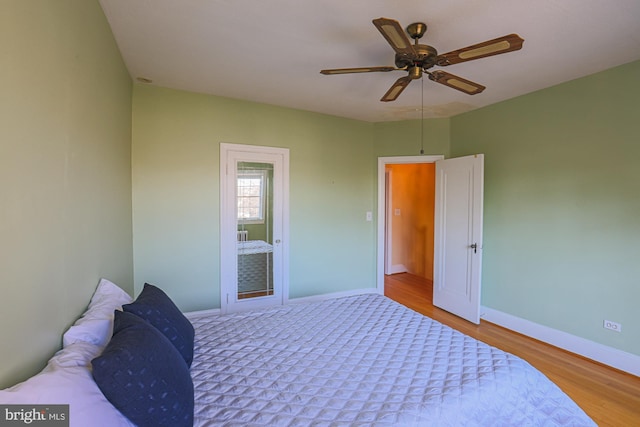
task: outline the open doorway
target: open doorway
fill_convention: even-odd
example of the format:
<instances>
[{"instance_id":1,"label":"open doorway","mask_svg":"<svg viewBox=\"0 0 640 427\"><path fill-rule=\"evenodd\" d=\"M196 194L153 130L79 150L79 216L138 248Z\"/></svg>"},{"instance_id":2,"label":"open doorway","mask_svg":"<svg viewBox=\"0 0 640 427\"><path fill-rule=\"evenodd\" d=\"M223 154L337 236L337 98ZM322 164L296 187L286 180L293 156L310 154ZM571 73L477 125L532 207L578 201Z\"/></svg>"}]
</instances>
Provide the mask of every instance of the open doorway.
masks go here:
<instances>
[{"instance_id":1,"label":"open doorway","mask_svg":"<svg viewBox=\"0 0 640 427\"><path fill-rule=\"evenodd\" d=\"M435 192L435 163L407 163L405 164L385 164L386 201L385 250L385 275L401 273L408 273L433 282L434 246L434 214Z\"/></svg>"},{"instance_id":2,"label":"open doorway","mask_svg":"<svg viewBox=\"0 0 640 427\"><path fill-rule=\"evenodd\" d=\"M378 241L377 288L380 293L384 293L384 284L385 274L408 272L433 281L433 249L433 215L435 179L435 161L443 159L443 155L425 156L384 157L378 158ZM418 180L427 182L418 185Z\"/></svg>"}]
</instances>

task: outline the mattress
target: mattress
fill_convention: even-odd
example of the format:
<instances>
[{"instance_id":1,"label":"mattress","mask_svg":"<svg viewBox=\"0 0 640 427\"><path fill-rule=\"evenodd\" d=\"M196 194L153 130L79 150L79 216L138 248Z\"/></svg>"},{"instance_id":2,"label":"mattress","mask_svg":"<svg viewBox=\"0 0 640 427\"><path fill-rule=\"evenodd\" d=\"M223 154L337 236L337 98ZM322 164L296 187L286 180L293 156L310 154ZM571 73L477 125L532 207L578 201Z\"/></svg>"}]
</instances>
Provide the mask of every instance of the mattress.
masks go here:
<instances>
[{"instance_id":1,"label":"mattress","mask_svg":"<svg viewBox=\"0 0 640 427\"><path fill-rule=\"evenodd\" d=\"M552 382L524 360L478 341L377 294L367 294L312 303L296 304L258 311L192 318L197 340L191 372L195 389L195 426L201 426L371 426L591 426L595 425L577 405Z\"/></svg>"}]
</instances>

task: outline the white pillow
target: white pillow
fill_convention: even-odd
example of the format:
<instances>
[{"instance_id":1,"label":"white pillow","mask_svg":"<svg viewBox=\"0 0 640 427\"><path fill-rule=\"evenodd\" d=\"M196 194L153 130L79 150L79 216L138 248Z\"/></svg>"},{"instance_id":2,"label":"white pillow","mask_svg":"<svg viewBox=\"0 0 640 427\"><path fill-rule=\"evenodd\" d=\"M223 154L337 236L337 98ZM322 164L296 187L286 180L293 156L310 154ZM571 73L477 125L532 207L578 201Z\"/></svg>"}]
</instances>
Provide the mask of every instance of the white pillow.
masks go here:
<instances>
[{"instance_id":1,"label":"white pillow","mask_svg":"<svg viewBox=\"0 0 640 427\"><path fill-rule=\"evenodd\" d=\"M133 300L126 292L113 283L105 279L101 279L85 313L63 334L63 348L76 342L86 342L94 344L104 348L112 336L114 310L121 310L122 305L131 303Z\"/></svg>"},{"instance_id":2,"label":"white pillow","mask_svg":"<svg viewBox=\"0 0 640 427\"><path fill-rule=\"evenodd\" d=\"M84 342L78 342L69 345L54 355L45 368L38 374L8 389L0 390L0 404L25 404L29 405L46 404L69 404L70 427L103 426L134 426L131 422L123 415L105 398L92 377L90 361L103 350L98 346Z\"/></svg>"}]
</instances>

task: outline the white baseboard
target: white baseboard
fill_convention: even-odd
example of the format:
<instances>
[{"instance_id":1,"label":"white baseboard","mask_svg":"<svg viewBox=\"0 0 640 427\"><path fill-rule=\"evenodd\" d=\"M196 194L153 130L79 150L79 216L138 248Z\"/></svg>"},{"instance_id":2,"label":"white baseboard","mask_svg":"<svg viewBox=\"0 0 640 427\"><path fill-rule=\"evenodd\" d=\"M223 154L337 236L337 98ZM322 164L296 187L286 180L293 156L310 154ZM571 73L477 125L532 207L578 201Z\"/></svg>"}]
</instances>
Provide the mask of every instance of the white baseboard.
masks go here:
<instances>
[{"instance_id":1,"label":"white baseboard","mask_svg":"<svg viewBox=\"0 0 640 427\"><path fill-rule=\"evenodd\" d=\"M389 275L393 274L404 273L408 271L408 269L402 264L396 264L390 266L389 271L385 273Z\"/></svg>"},{"instance_id":2,"label":"white baseboard","mask_svg":"<svg viewBox=\"0 0 640 427\"><path fill-rule=\"evenodd\" d=\"M582 356L640 377L640 356L636 355L586 339L542 325L496 310L483 306L481 310L482 314L482 319L568 351Z\"/></svg>"}]
</instances>

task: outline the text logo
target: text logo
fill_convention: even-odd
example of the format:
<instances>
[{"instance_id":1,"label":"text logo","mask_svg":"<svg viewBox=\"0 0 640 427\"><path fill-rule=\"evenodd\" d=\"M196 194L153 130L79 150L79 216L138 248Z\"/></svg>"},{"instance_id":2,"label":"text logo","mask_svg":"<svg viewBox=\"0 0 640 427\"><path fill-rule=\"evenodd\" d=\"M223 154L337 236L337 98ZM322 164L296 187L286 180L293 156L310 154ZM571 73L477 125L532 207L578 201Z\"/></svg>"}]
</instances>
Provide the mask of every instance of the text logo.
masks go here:
<instances>
[{"instance_id":1,"label":"text logo","mask_svg":"<svg viewBox=\"0 0 640 427\"><path fill-rule=\"evenodd\" d=\"M0 427L32 426L45 427L69 427L69 405L0 405Z\"/></svg>"}]
</instances>

